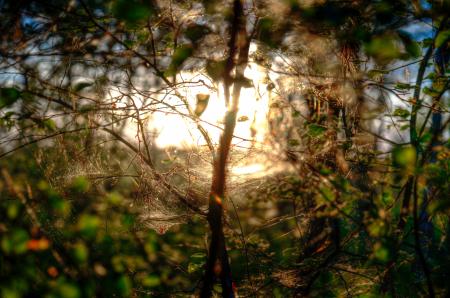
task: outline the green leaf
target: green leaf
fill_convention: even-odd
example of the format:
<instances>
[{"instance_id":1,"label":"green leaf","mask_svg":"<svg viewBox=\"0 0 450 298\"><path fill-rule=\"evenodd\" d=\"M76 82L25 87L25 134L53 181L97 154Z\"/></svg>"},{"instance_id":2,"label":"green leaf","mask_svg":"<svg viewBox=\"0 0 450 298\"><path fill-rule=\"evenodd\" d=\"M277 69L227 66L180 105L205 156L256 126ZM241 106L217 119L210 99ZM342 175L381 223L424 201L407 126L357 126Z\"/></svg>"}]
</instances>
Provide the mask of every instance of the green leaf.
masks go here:
<instances>
[{"instance_id":1,"label":"green leaf","mask_svg":"<svg viewBox=\"0 0 450 298\"><path fill-rule=\"evenodd\" d=\"M7 234L2 237L0 245L2 249L5 254L11 254L13 253L18 254L22 254L26 252L27 248L27 243L29 239L28 233L24 230L22 229L14 229Z\"/></svg>"},{"instance_id":2,"label":"green leaf","mask_svg":"<svg viewBox=\"0 0 450 298\"><path fill-rule=\"evenodd\" d=\"M412 42L405 44L405 48L407 52L411 57L416 58L420 56L421 54L421 49L418 43L414 41L410 41Z\"/></svg>"},{"instance_id":3,"label":"green leaf","mask_svg":"<svg viewBox=\"0 0 450 298\"><path fill-rule=\"evenodd\" d=\"M88 237L94 237L100 225L100 220L97 216L89 214L84 214L79 218L77 226L79 231L83 234Z\"/></svg>"},{"instance_id":4,"label":"green leaf","mask_svg":"<svg viewBox=\"0 0 450 298\"><path fill-rule=\"evenodd\" d=\"M8 106L13 104L20 98L21 94L21 93L18 89L11 87L9 88L0 88L0 109L1 109Z\"/></svg>"},{"instance_id":5,"label":"green leaf","mask_svg":"<svg viewBox=\"0 0 450 298\"><path fill-rule=\"evenodd\" d=\"M209 60L207 63L206 67L206 71L208 75L209 76L215 81L217 81L223 78L224 72L225 70L226 60L216 61Z\"/></svg>"},{"instance_id":6,"label":"green leaf","mask_svg":"<svg viewBox=\"0 0 450 298\"><path fill-rule=\"evenodd\" d=\"M203 25L199 25L195 24L196 25L190 26L188 27L184 33L188 39L189 39L194 43L198 42L200 40L211 31L209 29L208 27Z\"/></svg>"},{"instance_id":7,"label":"green leaf","mask_svg":"<svg viewBox=\"0 0 450 298\"><path fill-rule=\"evenodd\" d=\"M134 41L130 39L125 39L123 43L128 47L131 48L135 45L135 41Z\"/></svg>"},{"instance_id":8,"label":"green leaf","mask_svg":"<svg viewBox=\"0 0 450 298\"><path fill-rule=\"evenodd\" d=\"M152 5L152 1L146 0L142 1L136 0L119 0L114 2L112 12L115 17L121 20L124 20L127 24L132 25L136 25L136 24L147 20L151 16L155 13L155 9Z\"/></svg>"},{"instance_id":9,"label":"green leaf","mask_svg":"<svg viewBox=\"0 0 450 298\"><path fill-rule=\"evenodd\" d=\"M432 134L428 132L425 133L420 137L419 142L421 143L425 143L429 142L432 138Z\"/></svg>"},{"instance_id":10,"label":"green leaf","mask_svg":"<svg viewBox=\"0 0 450 298\"><path fill-rule=\"evenodd\" d=\"M274 48L279 46L284 36L284 32L277 27L273 19L268 17L264 17L259 20L257 26L257 31L256 38L269 47Z\"/></svg>"},{"instance_id":11,"label":"green leaf","mask_svg":"<svg viewBox=\"0 0 450 298\"><path fill-rule=\"evenodd\" d=\"M408 129L409 129L410 125L409 124L405 124L401 126L400 127L400 131L404 131Z\"/></svg>"},{"instance_id":12,"label":"green leaf","mask_svg":"<svg viewBox=\"0 0 450 298\"><path fill-rule=\"evenodd\" d=\"M193 273L199 270L203 267L203 265L198 263L189 263L188 266L188 273Z\"/></svg>"},{"instance_id":13,"label":"green leaf","mask_svg":"<svg viewBox=\"0 0 450 298\"><path fill-rule=\"evenodd\" d=\"M313 137L317 137L321 135L326 131L326 127L321 126L313 123L313 124L308 125L308 133Z\"/></svg>"},{"instance_id":14,"label":"green leaf","mask_svg":"<svg viewBox=\"0 0 450 298\"><path fill-rule=\"evenodd\" d=\"M71 209L71 205L70 202L58 196L54 196L50 198L49 199L49 203L54 212L60 215L65 216L69 215Z\"/></svg>"},{"instance_id":15,"label":"green leaf","mask_svg":"<svg viewBox=\"0 0 450 298\"><path fill-rule=\"evenodd\" d=\"M387 35L375 36L368 42L364 46L365 52L370 56L374 57L377 62L384 64L388 63L392 60L400 57L400 53L399 49L396 44L396 39L393 35L385 34Z\"/></svg>"},{"instance_id":16,"label":"green leaf","mask_svg":"<svg viewBox=\"0 0 450 298\"><path fill-rule=\"evenodd\" d=\"M376 243L374 247L374 257L378 260L382 262L387 262L390 258L390 253L388 248L380 243Z\"/></svg>"},{"instance_id":17,"label":"green leaf","mask_svg":"<svg viewBox=\"0 0 450 298\"><path fill-rule=\"evenodd\" d=\"M372 79L378 79L382 77L384 77L382 76L389 73L389 72L385 70L384 70L373 69L368 71L367 76Z\"/></svg>"},{"instance_id":18,"label":"green leaf","mask_svg":"<svg viewBox=\"0 0 450 298\"><path fill-rule=\"evenodd\" d=\"M172 60L168 68L165 73L167 76L171 76L176 74L182 65L188 58L192 56L193 52L193 48L190 46L186 45L182 45L176 49L172 57Z\"/></svg>"},{"instance_id":19,"label":"green leaf","mask_svg":"<svg viewBox=\"0 0 450 298\"><path fill-rule=\"evenodd\" d=\"M402 147L396 147L393 151L394 165L404 168L407 167L414 166L416 160L416 156L417 154L415 148L412 146L406 146Z\"/></svg>"},{"instance_id":20,"label":"green leaf","mask_svg":"<svg viewBox=\"0 0 450 298\"><path fill-rule=\"evenodd\" d=\"M437 76L435 72L431 72L424 78L427 79L434 80L438 77Z\"/></svg>"},{"instance_id":21,"label":"green leaf","mask_svg":"<svg viewBox=\"0 0 450 298\"><path fill-rule=\"evenodd\" d=\"M435 40L435 48L439 48L440 47L446 42L450 39L450 28L449 30L441 31L437 36Z\"/></svg>"},{"instance_id":22,"label":"green leaf","mask_svg":"<svg viewBox=\"0 0 450 298\"><path fill-rule=\"evenodd\" d=\"M190 258L190 262L188 265L188 272L191 273L195 272L201 269L206 260L206 254L199 252L199 253L192 254Z\"/></svg>"},{"instance_id":23,"label":"green leaf","mask_svg":"<svg viewBox=\"0 0 450 298\"><path fill-rule=\"evenodd\" d=\"M86 246L83 242L79 241L73 246L72 250L72 254L75 260L79 263L84 263L88 260L89 252L88 248Z\"/></svg>"},{"instance_id":24,"label":"green leaf","mask_svg":"<svg viewBox=\"0 0 450 298\"><path fill-rule=\"evenodd\" d=\"M21 292L16 289L4 287L3 286L0 290L1 297L6 298L20 298L23 296Z\"/></svg>"},{"instance_id":25,"label":"green leaf","mask_svg":"<svg viewBox=\"0 0 450 298\"><path fill-rule=\"evenodd\" d=\"M319 189L322 195L327 201L331 201L335 199L335 195L333 191L329 188L327 187L323 187Z\"/></svg>"},{"instance_id":26,"label":"green leaf","mask_svg":"<svg viewBox=\"0 0 450 298\"><path fill-rule=\"evenodd\" d=\"M409 117L410 113L408 110L400 108L398 108L394 111L393 116L402 117L400 118L405 118Z\"/></svg>"},{"instance_id":27,"label":"green leaf","mask_svg":"<svg viewBox=\"0 0 450 298\"><path fill-rule=\"evenodd\" d=\"M206 258L206 254L202 252L200 252L192 254L190 258L193 259L197 259L204 260Z\"/></svg>"},{"instance_id":28,"label":"green leaf","mask_svg":"<svg viewBox=\"0 0 450 298\"><path fill-rule=\"evenodd\" d=\"M89 180L85 177L83 176L79 176L75 178L74 179L71 184L70 188L74 191L78 192L79 193L83 193L89 190L90 186Z\"/></svg>"},{"instance_id":29,"label":"green leaf","mask_svg":"<svg viewBox=\"0 0 450 298\"><path fill-rule=\"evenodd\" d=\"M19 214L21 207L20 203L17 201L10 201L7 205L7 215L9 219L15 219Z\"/></svg>"},{"instance_id":30,"label":"green leaf","mask_svg":"<svg viewBox=\"0 0 450 298\"><path fill-rule=\"evenodd\" d=\"M391 194L392 193L384 192L383 192L381 196L381 200L384 205L387 206L391 204L393 200L393 198Z\"/></svg>"},{"instance_id":31,"label":"green leaf","mask_svg":"<svg viewBox=\"0 0 450 298\"><path fill-rule=\"evenodd\" d=\"M394 88L396 89L403 90L408 90L414 88L414 86L410 85L410 84L398 82L395 86Z\"/></svg>"},{"instance_id":32,"label":"green leaf","mask_svg":"<svg viewBox=\"0 0 450 298\"><path fill-rule=\"evenodd\" d=\"M433 44L433 39L431 38L426 38L422 40L422 47L425 48L426 48Z\"/></svg>"},{"instance_id":33,"label":"green leaf","mask_svg":"<svg viewBox=\"0 0 450 298\"><path fill-rule=\"evenodd\" d=\"M432 97L435 97L440 95L440 92L436 90L433 88L428 87L424 87L422 91L423 93Z\"/></svg>"},{"instance_id":34,"label":"green leaf","mask_svg":"<svg viewBox=\"0 0 450 298\"><path fill-rule=\"evenodd\" d=\"M411 57L415 58L419 57L421 53L421 49L419 45L416 41L415 42L408 32L399 30L398 34L404 45L406 51Z\"/></svg>"},{"instance_id":35,"label":"green leaf","mask_svg":"<svg viewBox=\"0 0 450 298\"><path fill-rule=\"evenodd\" d=\"M73 87L74 92L79 92L86 88L87 88L93 85L93 83L91 82L81 82L77 84Z\"/></svg>"},{"instance_id":36,"label":"green leaf","mask_svg":"<svg viewBox=\"0 0 450 298\"><path fill-rule=\"evenodd\" d=\"M132 214L123 214L122 217L122 224L129 227L133 225L135 223L136 219L134 215Z\"/></svg>"},{"instance_id":37,"label":"green leaf","mask_svg":"<svg viewBox=\"0 0 450 298\"><path fill-rule=\"evenodd\" d=\"M142 283L145 287L149 287L149 288L158 286L162 283L161 282L160 278L156 275L153 274L148 276L143 279Z\"/></svg>"},{"instance_id":38,"label":"green leaf","mask_svg":"<svg viewBox=\"0 0 450 298\"><path fill-rule=\"evenodd\" d=\"M123 275L119 277L119 278L116 285L118 290L122 297L125 296L129 296L131 293L132 287L132 283L129 277L125 275Z\"/></svg>"},{"instance_id":39,"label":"green leaf","mask_svg":"<svg viewBox=\"0 0 450 298\"><path fill-rule=\"evenodd\" d=\"M62 298L77 298L81 297L81 294L79 289L76 285L71 283L63 282L58 287L58 296Z\"/></svg>"},{"instance_id":40,"label":"green leaf","mask_svg":"<svg viewBox=\"0 0 450 298\"><path fill-rule=\"evenodd\" d=\"M116 192L112 192L107 195L107 199L110 204L115 205L119 205L123 200L123 198L120 193Z\"/></svg>"},{"instance_id":41,"label":"green leaf","mask_svg":"<svg viewBox=\"0 0 450 298\"><path fill-rule=\"evenodd\" d=\"M51 131L56 131L57 128L56 123L54 120L50 119L47 119L42 122L42 123L44 127Z\"/></svg>"}]
</instances>

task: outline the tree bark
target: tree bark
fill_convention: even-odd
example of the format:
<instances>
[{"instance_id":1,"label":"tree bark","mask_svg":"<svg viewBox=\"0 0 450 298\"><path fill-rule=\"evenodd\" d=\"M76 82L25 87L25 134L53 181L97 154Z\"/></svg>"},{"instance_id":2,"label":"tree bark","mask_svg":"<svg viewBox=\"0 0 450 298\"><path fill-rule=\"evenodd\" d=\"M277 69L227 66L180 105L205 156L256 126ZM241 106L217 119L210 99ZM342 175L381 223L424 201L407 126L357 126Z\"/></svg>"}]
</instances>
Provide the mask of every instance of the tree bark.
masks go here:
<instances>
[{"instance_id":1,"label":"tree bark","mask_svg":"<svg viewBox=\"0 0 450 298\"><path fill-rule=\"evenodd\" d=\"M209 209L207 217L211 232L211 239L209 251L200 297L211 297L214 283L219 278L222 286L222 296L228 298L235 297L230 267L223 228L223 204L225 195L228 158L230 151L233 134L235 128L240 94L244 72L248 61L248 53L250 40L247 36L245 28L245 21L243 11L243 5L241 0L235 0L233 3L233 20L231 24L231 34L229 44L229 54L223 79L225 99L228 108L225 118L224 130L221 136L217 153L213 167L213 177L209 199ZM230 95L230 88L233 84L233 91L231 96ZM235 70L234 81L232 75L232 70ZM230 102L230 96L232 101L230 106L228 106ZM234 57L238 55L237 61Z\"/></svg>"}]
</instances>

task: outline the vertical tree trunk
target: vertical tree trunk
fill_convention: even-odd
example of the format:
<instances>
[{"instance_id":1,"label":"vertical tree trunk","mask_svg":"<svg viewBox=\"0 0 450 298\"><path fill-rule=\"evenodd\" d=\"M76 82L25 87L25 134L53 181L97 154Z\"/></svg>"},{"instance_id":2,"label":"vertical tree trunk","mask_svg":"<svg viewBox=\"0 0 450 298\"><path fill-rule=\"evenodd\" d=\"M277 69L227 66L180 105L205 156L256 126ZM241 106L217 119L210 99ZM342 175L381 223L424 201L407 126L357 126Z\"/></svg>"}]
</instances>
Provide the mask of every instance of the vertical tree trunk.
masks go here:
<instances>
[{"instance_id":1,"label":"vertical tree trunk","mask_svg":"<svg viewBox=\"0 0 450 298\"><path fill-rule=\"evenodd\" d=\"M224 130L220 139L218 151L214 161L213 170L213 177L209 200L209 209L207 217L211 232L211 239L203 286L201 293L201 297L211 297L214 283L219 277L222 287L222 297L235 297L234 293L230 266L227 253L224 233L223 228L223 202L225 194L227 163L236 122L242 79L248 60L248 53L250 40L246 35L243 11L243 6L241 0L235 0L233 4L233 20L231 26L231 34L229 44L229 55L224 75L224 91L227 107L230 102L230 88L233 83L232 101L225 118ZM233 81L232 74L235 69L235 75ZM238 56L237 63L234 57Z\"/></svg>"}]
</instances>

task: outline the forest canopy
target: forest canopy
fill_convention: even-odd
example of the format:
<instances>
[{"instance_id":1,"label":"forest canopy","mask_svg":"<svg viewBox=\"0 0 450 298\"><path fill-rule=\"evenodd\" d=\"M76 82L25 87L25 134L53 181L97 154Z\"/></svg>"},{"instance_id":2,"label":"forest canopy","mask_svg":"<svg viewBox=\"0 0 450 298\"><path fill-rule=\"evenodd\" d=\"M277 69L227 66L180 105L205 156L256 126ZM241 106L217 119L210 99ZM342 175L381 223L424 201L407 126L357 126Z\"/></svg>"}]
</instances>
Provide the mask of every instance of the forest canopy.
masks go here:
<instances>
[{"instance_id":1,"label":"forest canopy","mask_svg":"<svg viewBox=\"0 0 450 298\"><path fill-rule=\"evenodd\" d=\"M450 2L446 0L301 0L4 0L0 2L0 252L0 297L350 297L448 297L450 293L450 162L449 117Z\"/></svg>"}]
</instances>

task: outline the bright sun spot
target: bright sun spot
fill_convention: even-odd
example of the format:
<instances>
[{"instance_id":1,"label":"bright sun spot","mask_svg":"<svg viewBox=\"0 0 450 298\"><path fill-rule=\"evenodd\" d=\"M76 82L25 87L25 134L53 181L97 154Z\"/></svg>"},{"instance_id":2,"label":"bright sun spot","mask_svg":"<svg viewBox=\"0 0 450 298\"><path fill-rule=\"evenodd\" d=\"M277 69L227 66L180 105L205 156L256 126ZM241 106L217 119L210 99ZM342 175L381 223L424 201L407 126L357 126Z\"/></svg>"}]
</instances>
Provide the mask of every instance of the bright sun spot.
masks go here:
<instances>
[{"instance_id":1,"label":"bright sun spot","mask_svg":"<svg viewBox=\"0 0 450 298\"><path fill-rule=\"evenodd\" d=\"M207 142L196 125L200 124L206 132L214 145L218 145L224 124L224 119L227 109L225 104L223 83L214 83L205 75L198 73L182 71L177 78L178 83L187 82L177 89L180 95L187 100L190 110L194 111L197 106L197 94L209 94L209 100L206 108L197 120L190 116L185 104L176 94L168 94L160 95L159 104L153 105L154 111L147 120L147 131L152 133L153 144L160 148L177 148L181 149L206 148ZM245 154L249 148L263 149L268 130L268 117L270 102L270 94L267 90L267 73L262 67L250 61L243 75L252 82L252 86L244 87L241 90L238 108L237 121L232 142L235 150ZM231 173L236 176L249 175L266 172L266 163L262 156L253 157L234 164ZM128 136L138 139L138 128L134 121L126 127ZM141 97L135 95L134 100L137 108L140 109L149 103L143 103ZM250 51L254 51L256 47L253 45Z\"/></svg>"},{"instance_id":2,"label":"bright sun spot","mask_svg":"<svg viewBox=\"0 0 450 298\"><path fill-rule=\"evenodd\" d=\"M269 104L269 99L264 81L265 75L258 65L254 64L250 64L245 71L245 77L251 79L254 87L248 88L242 88L239 103L239 109L233 142L236 146L246 148L255 143L263 142L267 129L267 116ZM160 147L182 147L205 146L206 142L193 120L173 113L173 111L168 111L168 113L156 113L150 124L157 130L156 144ZM180 93L188 99L191 109L194 110L196 105L196 94L209 94L209 101L206 109L200 117L199 123L203 126L208 133L213 143L217 144L221 134L226 109L222 83L216 85L216 91L210 90L205 86L190 86L180 90ZM183 113L188 113L183 107L182 101L178 98L174 96L166 99L165 103L174 106ZM202 75L182 74L184 80L199 80L208 81L207 77Z\"/></svg>"}]
</instances>

